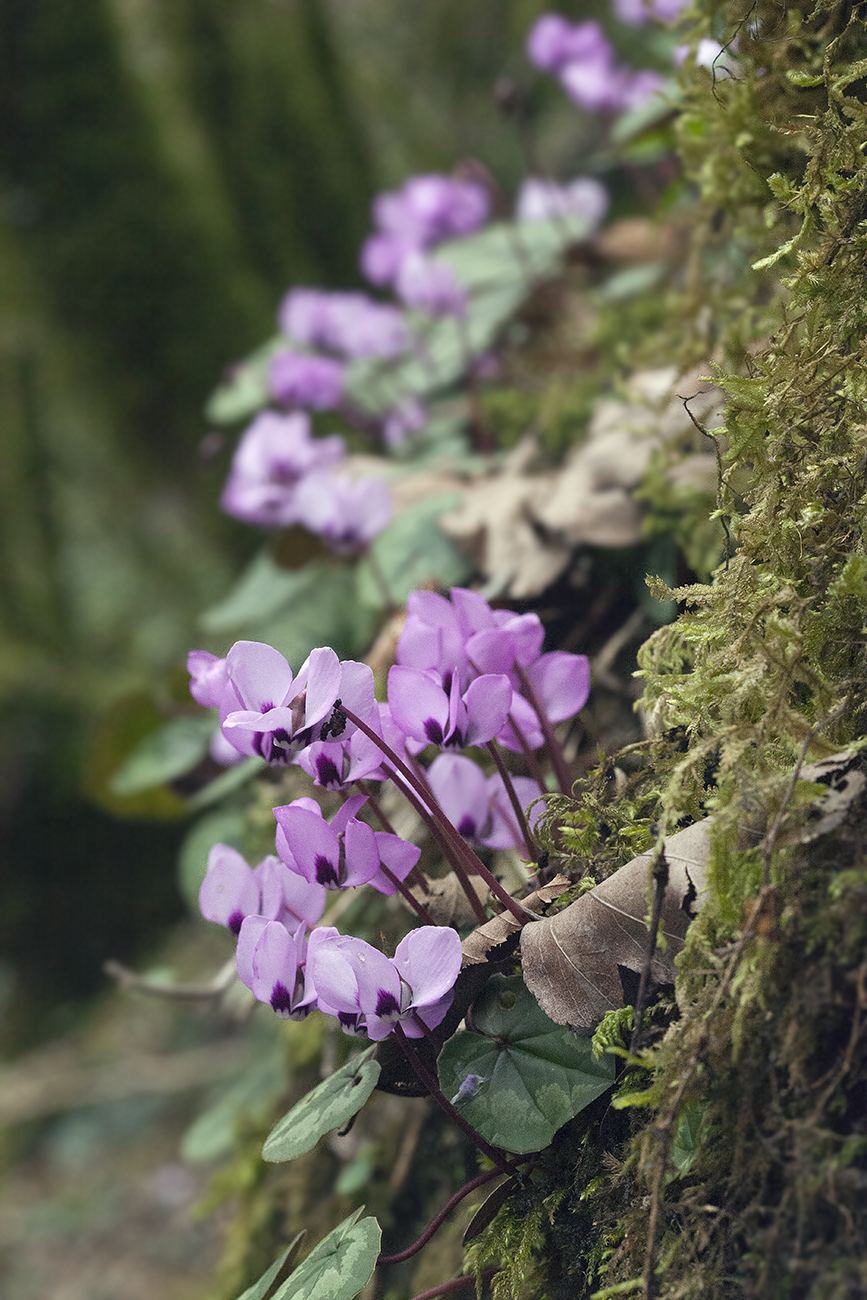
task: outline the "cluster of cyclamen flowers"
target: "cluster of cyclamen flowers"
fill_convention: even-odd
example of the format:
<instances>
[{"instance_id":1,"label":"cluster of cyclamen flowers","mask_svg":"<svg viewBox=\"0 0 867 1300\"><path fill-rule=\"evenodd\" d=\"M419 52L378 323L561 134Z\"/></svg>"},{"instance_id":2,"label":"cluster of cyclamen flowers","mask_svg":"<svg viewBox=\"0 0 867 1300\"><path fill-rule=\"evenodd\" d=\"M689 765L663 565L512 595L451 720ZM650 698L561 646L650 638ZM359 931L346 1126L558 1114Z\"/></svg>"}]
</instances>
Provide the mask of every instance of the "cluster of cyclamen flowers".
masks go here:
<instances>
[{"instance_id":1,"label":"cluster of cyclamen flowers","mask_svg":"<svg viewBox=\"0 0 867 1300\"><path fill-rule=\"evenodd\" d=\"M223 659L197 650L189 656L192 695L202 704L219 710L221 736L241 754L256 755L273 764L299 763L318 785L341 793L344 803L329 822L316 801L305 797L275 809L275 853L251 869L238 852L222 844L213 848L199 898L202 914L238 934L237 965L240 978L281 1016L303 1017L315 1006L337 1018L346 1031L381 1039L399 1022L411 1038L439 1024L448 1009L462 958L457 932L428 924L406 936L391 960L360 940L319 925L328 891L367 885L385 894L402 893L413 903L407 884L421 851L388 829L376 830L359 815L365 806L380 814L369 787L350 795L357 781L392 781L417 809L463 879L473 867L504 895L470 846L533 848L522 808L543 795L537 751L554 743L552 724L573 717L589 693L589 665L584 655L542 651L543 629L537 616L492 609L478 593L454 588L450 600L430 592L412 592L385 703L375 701L373 673L366 664L340 660L331 648L314 649L296 676L278 650L259 643L237 642ZM510 777L499 748L522 752L540 779ZM487 747L499 770L490 777L463 749ZM426 769L417 757L432 744L442 751Z\"/></svg>"},{"instance_id":2,"label":"cluster of cyclamen flowers","mask_svg":"<svg viewBox=\"0 0 867 1300\"><path fill-rule=\"evenodd\" d=\"M302 410L284 414L267 411L260 413L242 436L233 458L231 472L221 498L222 509L243 521L268 527L286 527L297 524L318 535L336 552L350 554L363 550L391 519L392 503L386 483L378 476L353 477L332 473L346 455L344 439L338 435L314 438L308 416Z\"/></svg>"},{"instance_id":3,"label":"cluster of cyclamen flowers","mask_svg":"<svg viewBox=\"0 0 867 1300\"><path fill-rule=\"evenodd\" d=\"M426 365L425 325L440 317L455 317L470 370L477 367L463 323L471 306L466 289L438 251L482 228L492 216L493 193L476 179L425 174L410 178L400 189L380 194L373 203L373 231L361 248L361 270L371 284L394 295L394 302L379 301L362 292L330 292L300 286L287 293L277 314L283 343L271 359L268 375L269 398L283 410L260 415L241 437L222 498L223 509L245 522L270 528L300 523L338 551L353 553L363 550L391 518L389 493L383 480L369 477L359 481L333 470L344 454L340 437L311 438L308 412L333 411L364 432L376 428L392 451L426 426L428 414L414 392L396 393L388 409L363 410L353 397L352 374L357 363L389 362L416 356ZM557 76L575 104L591 112L616 113L635 106L662 85L655 72L631 70L620 64L600 24L591 20L575 24L552 12L541 17L529 33L526 53L535 66ZM564 186L539 177L526 178L515 200L514 218L519 221L580 218L583 237L603 220L610 200L605 186L595 177L579 176ZM633 25L654 17L672 21L685 0L615 0L616 17Z\"/></svg>"}]
</instances>

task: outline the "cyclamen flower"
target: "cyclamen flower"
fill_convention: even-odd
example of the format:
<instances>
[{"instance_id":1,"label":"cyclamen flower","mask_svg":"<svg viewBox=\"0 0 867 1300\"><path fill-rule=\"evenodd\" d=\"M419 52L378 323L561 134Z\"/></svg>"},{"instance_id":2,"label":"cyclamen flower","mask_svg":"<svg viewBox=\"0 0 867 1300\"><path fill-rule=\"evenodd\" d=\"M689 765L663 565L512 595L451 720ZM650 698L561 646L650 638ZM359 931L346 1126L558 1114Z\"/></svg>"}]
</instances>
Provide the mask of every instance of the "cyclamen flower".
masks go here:
<instances>
[{"instance_id":1,"label":"cyclamen flower","mask_svg":"<svg viewBox=\"0 0 867 1300\"><path fill-rule=\"evenodd\" d=\"M225 844L215 844L209 852L207 870L199 892L200 912L205 919L224 925L237 935L245 918L253 914L280 921L295 929L299 924L313 927L321 916L326 902L326 892L320 885L308 882L291 871L274 855L269 855L252 870L238 851Z\"/></svg>"},{"instance_id":2,"label":"cyclamen flower","mask_svg":"<svg viewBox=\"0 0 867 1300\"><path fill-rule=\"evenodd\" d=\"M543 179L529 178L523 184L517 198L515 214L518 221L531 221L558 217L564 220L572 219L583 219L592 230L604 219L609 205L609 196L604 184L592 177L579 177L564 186Z\"/></svg>"},{"instance_id":3,"label":"cyclamen flower","mask_svg":"<svg viewBox=\"0 0 867 1300\"><path fill-rule=\"evenodd\" d=\"M405 259L413 252L422 252L450 239L471 233L488 220L489 196L482 186L472 181L460 181L444 176L429 174L411 178L400 190L381 194L374 202L374 231L362 248L361 263L364 273L373 283L387 285L395 282Z\"/></svg>"},{"instance_id":4,"label":"cyclamen flower","mask_svg":"<svg viewBox=\"0 0 867 1300\"><path fill-rule=\"evenodd\" d=\"M395 289L398 296L409 306L434 316L464 315L467 304L467 294L447 264L424 256L418 252L412 252L402 260L396 279Z\"/></svg>"},{"instance_id":5,"label":"cyclamen flower","mask_svg":"<svg viewBox=\"0 0 867 1300\"><path fill-rule=\"evenodd\" d=\"M404 880L418 861L421 849L391 834L375 831L355 816L366 801L365 795L349 798L328 823L313 800L305 799L273 809L278 823L276 847L284 863L309 881L318 883L327 890L370 884L380 892L392 895L396 887L381 870L382 861L398 880Z\"/></svg>"},{"instance_id":6,"label":"cyclamen flower","mask_svg":"<svg viewBox=\"0 0 867 1300\"><path fill-rule=\"evenodd\" d=\"M412 345L413 339L402 313L393 305L377 302L362 293L330 293L318 290L298 288L291 291L284 299L280 309L279 320L282 331L297 342L332 351L351 359L370 357L393 358L404 352Z\"/></svg>"},{"instance_id":7,"label":"cyclamen flower","mask_svg":"<svg viewBox=\"0 0 867 1300\"><path fill-rule=\"evenodd\" d=\"M308 950L308 967L315 985L320 1009L336 1017L346 1032L379 1041L388 1036L399 1022L408 1037L421 1037L423 1033L419 1020L432 1029L442 1022L453 1000L453 991L462 963L461 941L457 932L447 927L426 926L413 931L399 943L392 960L360 939L341 935L331 927L321 927L312 933Z\"/></svg>"},{"instance_id":8,"label":"cyclamen flower","mask_svg":"<svg viewBox=\"0 0 867 1300\"><path fill-rule=\"evenodd\" d=\"M465 839L492 848L524 848L523 838L502 779L498 772L487 778L477 764L465 755L442 753L436 757L427 772L427 778L441 810ZM538 784L530 778L513 775L512 782L521 805L525 809L542 794ZM542 803L533 806L529 821L532 829L544 809Z\"/></svg>"},{"instance_id":9,"label":"cyclamen flower","mask_svg":"<svg viewBox=\"0 0 867 1300\"><path fill-rule=\"evenodd\" d=\"M616 112L633 107L661 86L662 79L654 72L634 72L616 62L615 52L599 23L593 20L572 24L558 14L549 14L541 17L530 31L527 44L528 58L540 69L558 76L564 89L578 106L589 111L605 111Z\"/></svg>"},{"instance_id":10,"label":"cyclamen flower","mask_svg":"<svg viewBox=\"0 0 867 1300\"><path fill-rule=\"evenodd\" d=\"M513 691L507 676L500 674L488 674L476 678L461 696L458 675L452 677L450 689L446 691L436 673L396 665L389 670L388 689L392 718L404 733L423 746L430 744L457 748L486 744L505 726Z\"/></svg>"},{"instance_id":11,"label":"cyclamen flower","mask_svg":"<svg viewBox=\"0 0 867 1300\"><path fill-rule=\"evenodd\" d=\"M374 702L373 674L369 666L351 661L340 662L335 652L327 646L313 650L295 678L285 658L274 648L258 642L240 641L227 654L227 675L232 688L221 703L221 727L228 740L243 753L258 756L273 764L287 764L307 745L320 738L322 726L330 716L339 697L358 716L364 717L372 710Z\"/></svg>"},{"instance_id":12,"label":"cyclamen flower","mask_svg":"<svg viewBox=\"0 0 867 1300\"><path fill-rule=\"evenodd\" d=\"M278 401L289 405L318 410L327 410L338 406L343 396L345 377L345 370L342 364L330 358L295 352L287 350L276 355L270 365L268 378L270 394Z\"/></svg>"},{"instance_id":13,"label":"cyclamen flower","mask_svg":"<svg viewBox=\"0 0 867 1300\"><path fill-rule=\"evenodd\" d=\"M315 1006L316 992L305 966L307 959L307 940L305 927L301 926L293 933L280 923L261 916L248 916L241 926L236 954L236 965L239 977L259 1001L269 1003L277 1015L284 1019L303 1020Z\"/></svg>"},{"instance_id":14,"label":"cyclamen flower","mask_svg":"<svg viewBox=\"0 0 867 1300\"><path fill-rule=\"evenodd\" d=\"M634 26L643 25L654 18L664 22L673 22L678 18L689 0L613 0L613 7L616 17L623 23Z\"/></svg>"},{"instance_id":15,"label":"cyclamen flower","mask_svg":"<svg viewBox=\"0 0 867 1300\"><path fill-rule=\"evenodd\" d=\"M337 476L324 473L308 475L298 486L295 500L298 521L311 532L321 536L334 551L343 554L354 554L364 550L389 522L392 514L391 495L384 479L374 476L352 479L345 475Z\"/></svg>"},{"instance_id":16,"label":"cyclamen flower","mask_svg":"<svg viewBox=\"0 0 867 1300\"><path fill-rule=\"evenodd\" d=\"M427 422L427 411L416 398L406 398L384 416L382 426L383 441L389 449L393 450L401 446L413 434L421 431Z\"/></svg>"},{"instance_id":17,"label":"cyclamen flower","mask_svg":"<svg viewBox=\"0 0 867 1300\"><path fill-rule=\"evenodd\" d=\"M319 439L312 436L308 415L299 411L284 415L266 411L258 416L242 435L233 459L230 474L221 498L221 507L229 514L251 524L285 527L297 522L296 487L306 474L338 464L345 457L345 443L338 434Z\"/></svg>"}]
</instances>

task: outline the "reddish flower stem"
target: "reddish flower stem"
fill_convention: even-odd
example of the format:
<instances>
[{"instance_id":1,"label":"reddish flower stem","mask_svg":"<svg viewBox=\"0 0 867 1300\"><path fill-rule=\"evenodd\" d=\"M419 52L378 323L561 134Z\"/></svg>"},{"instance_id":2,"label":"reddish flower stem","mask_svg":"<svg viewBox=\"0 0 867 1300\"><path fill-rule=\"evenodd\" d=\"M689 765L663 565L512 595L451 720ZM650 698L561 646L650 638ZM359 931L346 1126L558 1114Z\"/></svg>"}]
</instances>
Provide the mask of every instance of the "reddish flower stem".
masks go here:
<instances>
[{"instance_id":1,"label":"reddish flower stem","mask_svg":"<svg viewBox=\"0 0 867 1300\"><path fill-rule=\"evenodd\" d=\"M556 778L561 792L567 795L571 793L572 781L560 743L556 736L553 726L523 666L517 663L515 667L521 683L523 692L536 713L543 733Z\"/></svg>"},{"instance_id":2,"label":"reddish flower stem","mask_svg":"<svg viewBox=\"0 0 867 1300\"><path fill-rule=\"evenodd\" d=\"M503 782L504 787L517 821L527 855L530 860L535 860L536 852L524 811L512 781L511 775L506 767L495 741L491 739L487 746Z\"/></svg>"},{"instance_id":3,"label":"reddish flower stem","mask_svg":"<svg viewBox=\"0 0 867 1300\"><path fill-rule=\"evenodd\" d=\"M463 840L457 831L434 802L430 811L443 833L452 850L447 855L465 889L467 888L456 863L456 855L485 881L491 891L523 926L527 918L526 911L512 897ZM423 802L430 797L417 777L410 768L372 728L350 710L341 707L341 711L348 720L372 740ZM472 903L474 892L470 887L468 894Z\"/></svg>"},{"instance_id":4,"label":"reddish flower stem","mask_svg":"<svg viewBox=\"0 0 867 1300\"><path fill-rule=\"evenodd\" d=\"M418 1253L436 1233L449 1214L460 1202L465 1197L475 1190L501 1175L500 1169L491 1169L483 1172L455 1192L415 1242L404 1250L392 1255L380 1255L377 1260L377 1265L387 1265L400 1263Z\"/></svg>"},{"instance_id":5,"label":"reddish flower stem","mask_svg":"<svg viewBox=\"0 0 867 1300\"><path fill-rule=\"evenodd\" d=\"M542 792L546 791L546 782L545 775L534 752L529 745L525 735L513 715L509 714L508 720L518 740L527 763L530 773L537 782Z\"/></svg>"},{"instance_id":6,"label":"reddish flower stem","mask_svg":"<svg viewBox=\"0 0 867 1300\"><path fill-rule=\"evenodd\" d=\"M385 773L390 777L419 814L431 834L450 863L481 924L488 920L484 905L470 882L469 874L463 862L456 860L451 844L446 838L439 823L414 791L398 780L396 773L387 766L383 765Z\"/></svg>"},{"instance_id":7,"label":"reddish flower stem","mask_svg":"<svg viewBox=\"0 0 867 1300\"><path fill-rule=\"evenodd\" d=\"M465 1275L437 1285L415 1296L412 1300L435 1300L435 1297L476 1286L476 1275ZM496 1267L488 1267L481 1271L480 1278L485 1282L489 1281L500 1270Z\"/></svg>"},{"instance_id":8,"label":"reddish flower stem","mask_svg":"<svg viewBox=\"0 0 867 1300\"><path fill-rule=\"evenodd\" d=\"M380 870L402 896L410 907L422 921L426 925L436 925L425 907L412 893L405 884L396 877L385 864L380 861Z\"/></svg>"},{"instance_id":9,"label":"reddish flower stem","mask_svg":"<svg viewBox=\"0 0 867 1300\"><path fill-rule=\"evenodd\" d=\"M499 1172L510 1175L516 1171L504 1158L503 1154L489 1143L460 1113L457 1109L443 1094L436 1078L427 1068L418 1055L412 1048L400 1023L394 1025L394 1033L409 1064L433 1100L461 1130L473 1145L497 1166Z\"/></svg>"}]
</instances>

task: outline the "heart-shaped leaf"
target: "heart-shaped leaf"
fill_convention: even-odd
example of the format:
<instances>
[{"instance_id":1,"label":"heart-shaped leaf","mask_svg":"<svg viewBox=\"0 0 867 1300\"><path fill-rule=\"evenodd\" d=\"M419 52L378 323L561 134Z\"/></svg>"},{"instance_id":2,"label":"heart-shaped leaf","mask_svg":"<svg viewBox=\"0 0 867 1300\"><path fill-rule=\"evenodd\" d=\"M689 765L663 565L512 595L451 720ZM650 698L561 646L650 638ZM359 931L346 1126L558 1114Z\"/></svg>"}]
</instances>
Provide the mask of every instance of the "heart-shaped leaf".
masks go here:
<instances>
[{"instance_id":1,"label":"heart-shaped leaf","mask_svg":"<svg viewBox=\"0 0 867 1300\"><path fill-rule=\"evenodd\" d=\"M445 1044L438 1061L440 1084L446 1096L452 1097L461 1114L493 1145L520 1155L547 1147L557 1130L612 1085L615 1067L612 1058L594 1059L590 1041L555 1025L541 1009L520 978L495 975L473 1007L473 1022L478 1032L461 1031Z\"/></svg>"},{"instance_id":2,"label":"heart-shaped leaf","mask_svg":"<svg viewBox=\"0 0 867 1300\"><path fill-rule=\"evenodd\" d=\"M381 1230L375 1218L368 1216L359 1220L361 1212L359 1208L321 1241L274 1295L273 1300L352 1300L367 1284L373 1274L380 1248Z\"/></svg>"},{"instance_id":3,"label":"heart-shaped leaf","mask_svg":"<svg viewBox=\"0 0 867 1300\"><path fill-rule=\"evenodd\" d=\"M274 1126L263 1147L263 1159L272 1162L288 1161L310 1150L325 1133L346 1123L364 1104L372 1093L380 1073L380 1064L370 1059L375 1049L374 1044L361 1054L348 1062L304 1097Z\"/></svg>"},{"instance_id":4,"label":"heart-shaped leaf","mask_svg":"<svg viewBox=\"0 0 867 1300\"><path fill-rule=\"evenodd\" d=\"M205 755L215 730L215 719L210 713L199 716L185 716L172 719L143 738L111 779L110 789L113 794L123 796L133 795L169 781L190 771Z\"/></svg>"}]
</instances>

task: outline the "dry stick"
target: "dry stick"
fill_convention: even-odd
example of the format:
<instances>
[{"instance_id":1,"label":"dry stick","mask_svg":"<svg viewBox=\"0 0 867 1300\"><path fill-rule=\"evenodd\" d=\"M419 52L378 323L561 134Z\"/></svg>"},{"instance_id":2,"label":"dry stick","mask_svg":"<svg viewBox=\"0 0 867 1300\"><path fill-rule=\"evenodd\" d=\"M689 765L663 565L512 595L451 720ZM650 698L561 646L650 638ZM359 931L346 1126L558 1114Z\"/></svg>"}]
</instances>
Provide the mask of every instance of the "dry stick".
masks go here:
<instances>
[{"instance_id":1,"label":"dry stick","mask_svg":"<svg viewBox=\"0 0 867 1300\"><path fill-rule=\"evenodd\" d=\"M635 1052L640 1033L641 1022L647 1001L651 978L651 969L656 948L662 909L669 877L669 866L662 846L653 866L652 875L655 882L655 887L645 957L635 1004L633 1030L629 1048L630 1054Z\"/></svg>"},{"instance_id":2,"label":"dry stick","mask_svg":"<svg viewBox=\"0 0 867 1300\"><path fill-rule=\"evenodd\" d=\"M492 1146L460 1113L441 1091L437 1079L430 1072L411 1046L399 1021L394 1028L394 1032L408 1063L435 1102L461 1130L479 1151L494 1163L500 1172L510 1176L515 1173L515 1168L506 1161L501 1152Z\"/></svg>"},{"instance_id":3,"label":"dry stick","mask_svg":"<svg viewBox=\"0 0 867 1300\"><path fill-rule=\"evenodd\" d=\"M455 1192L415 1242L404 1250L392 1255L380 1255L377 1260L377 1266L401 1263L418 1253L436 1233L449 1214L461 1200L475 1190L501 1175L500 1169L491 1169L483 1172Z\"/></svg>"},{"instance_id":4,"label":"dry stick","mask_svg":"<svg viewBox=\"0 0 867 1300\"><path fill-rule=\"evenodd\" d=\"M535 848L521 802L518 797L510 774L504 763L495 741L491 739L487 744L487 748L498 770L508 797L517 820L528 858L535 860Z\"/></svg>"},{"instance_id":5,"label":"dry stick","mask_svg":"<svg viewBox=\"0 0 867 1300\"><path fill-rule=\"evenodd\" d=\"M103 965L103 972L116 981L123 990L140 992L152 996L165 999L194 1000L206 1000L215 999L225 993L232 983L236 972L235 959L231 958L210 981L203 984L165 984L139 975L115 960L107 960Z\"/></svg>"},{"instance_id":6,"label":"dry stick","mask_svg":"<svg viewBox=\"0 0 867 1300\"><path fill-rule=\"evenodd\" d=\"M432 815L452 849L447 855L472 902L474 892L463 880L455 858L461 858L462 870L464 862L484 880L490 890L523 926L527 918L527 912L511 896L463 840L457 831L435 804L428 817ZM385 740L349 709L341 706L340 712L380 748L396 770L412 787L422 802L429 797L421 783L407 764L403 762Z\"/></svg>"},{"instance_id":7,"label":"dry stick","mask_svg":"<svg viewBox=\"0 0 867 1300\"><path fill-rule=\"evenodd\" d=\"M550 720L547 715L523 666L516 662L516 669L524 693L537 715L546 743L556 778L561 792L567 795L571 793L572 781L565 760L561 746L557 738Z\"/></svg>"}]
</instances>

